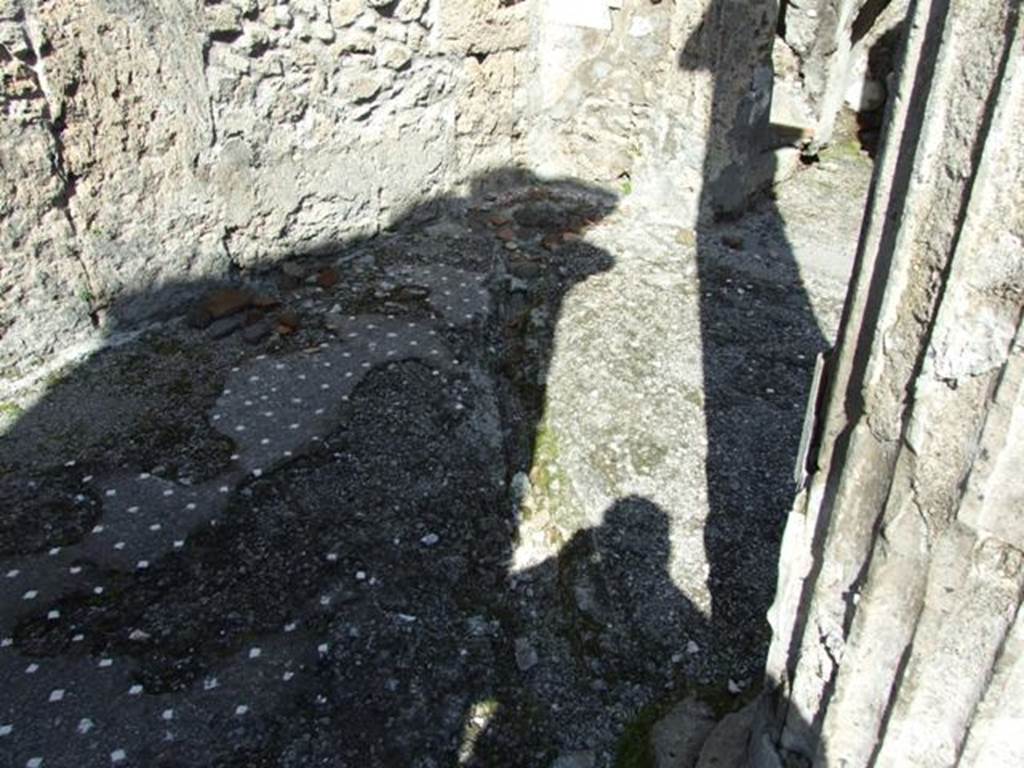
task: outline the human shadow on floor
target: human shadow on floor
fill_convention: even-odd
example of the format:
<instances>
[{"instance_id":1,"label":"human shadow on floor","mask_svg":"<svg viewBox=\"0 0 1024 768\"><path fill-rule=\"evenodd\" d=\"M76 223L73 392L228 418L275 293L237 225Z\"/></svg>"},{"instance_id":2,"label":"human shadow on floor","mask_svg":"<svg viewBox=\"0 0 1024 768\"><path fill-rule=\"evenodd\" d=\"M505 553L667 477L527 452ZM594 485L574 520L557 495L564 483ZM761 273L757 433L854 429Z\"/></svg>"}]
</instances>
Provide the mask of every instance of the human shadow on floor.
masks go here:
<instances>
[{"instance_id":1,"label":"human shadow on floor","mask_svg":"<svg viewBox=\"0 0 1024 768\"><path fill-rule=\"evenodd\" d=\"M693 640L705 636L706 619L674 583L669 572L671 553L669 516L649 499L626 496L608 509L600 526L578 530L557 555L517 575L510 589L515 619L515 653L521 672L505 681L497 696L494 714L470 728L466 766L547 766L559 754L565 766L605 765L609 756L591 748L598 745L592 724L611 725L620 736L615 755L618 764L649 764L654 760L647 729L655 717L667 710L667 704L694 694L693 676L707 650ZM715 718L739 703L722 695L713 707L704 705L701 722L694 723L694 733L706 734ZM534 753L524 754L520 745L525 727L533 736ZM538 706L549 715L537 717Z\"/></svg>"}]
</instances>

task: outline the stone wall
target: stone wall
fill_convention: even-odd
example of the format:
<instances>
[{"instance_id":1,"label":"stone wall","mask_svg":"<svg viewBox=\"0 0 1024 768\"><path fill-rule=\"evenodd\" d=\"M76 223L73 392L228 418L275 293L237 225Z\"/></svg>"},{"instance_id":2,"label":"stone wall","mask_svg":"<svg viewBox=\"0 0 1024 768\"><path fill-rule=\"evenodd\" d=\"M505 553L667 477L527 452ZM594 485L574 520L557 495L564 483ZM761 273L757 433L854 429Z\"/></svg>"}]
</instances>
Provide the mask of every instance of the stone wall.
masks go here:
<instances>
[{"instance_id":1,"label":"stone wall","mask_svg":"<svg viewBox=\"0 0 1024 768\"><path fill-rule=\"evenodd\" d=\"M783 0L775 56L776 75L781 96L775 106L772 117L782 123L808 129L816 145L827 145L832 139L837 116L845 106L855 111L873 111L882 106L888 94L887 68L872 67L872 54L880 40L897 34L908 11L910 0Z\"/></svg>"},{"instance_id":2,"label":"stone wall","mask_svg":"<svg viewBox=\"0 0 1024 768\"><path fill-rule=\"evenodd\" d=\"M841 109L875 111L886 101L888 68L873 72L870 60L878 42L900 28L910 0L680 0L671 3L648 0L534 0L532 44L536 76L525 91L524 152L532 167L545 174L564 174L613 185L673 221L692 224L703 201L716 210L741 208L751 192L772 179L793 158L776 150L812 138L814 147L829 144ZM772 132L769 119L787 130Z\"/></svg>"},{"instance_id":3,"label":"stone wall","mask_svg":"<svg viewBox=\"0 0 1024 768\"><path fill-rule=\"evenodd\" d=\"M527 37L527 6L457 0L293 0L3 0L0 4L0 69L2 76L0 139L0 253L0 369L10 379L107 323L106 310L117 302L120 321L130 323L153 314L146 292L160 286L162 303L172 294L166 286L253 267L296 254L328 249L354 237L375 233L424 200L456 189L477 172L514 163L519 117L516 107Z\"/></svg>"},{"instance_id":4,"label":"stone wall","mask_svg":"<svg viewBox=\"0 0 1024 768\"><path fill-rule=\"evenodd\" d=\"M616 184L624 193L636 195L645 208L658 211L682 225L691 225L698 215L699 197L706 179L711 185L724 176L724 186L737 191L737 195L721 195L724 207L735 207L749 190L771 173L764 165L764 134L772 92L771 52L778 8L777 0L690 0L673 3L627 0L575 4L543 0L533 22L538 76L528 95L529 123L525 142L527 155L541 173L573 175L588 180Z\"/></svg>"},{"instance_id":5,"label":"stone wall","mask_svg":"<svg viewBox=\"0 0 1024 768\"><path fill-rule=\"evenodd\" d=\"M779 0L242 0L0 0L0 163L5 194L0 202L0 379L15 379L79 340L110 332L113 306L120 327L130 327L167 309L199 279L218 278L376 233L425 201L458 194L488 170L525 167L541 176L566 176L614 188L630 204L685 227L701 213L736 210L777 171L768 125L774 85L772 68ZM815 0L810 32L797 24L792 1L787 5L801 72L818 72L822 93L833 69L848 68L849 55L826 55L830 44L848 32L865 0Z\"/></svg>"},{"instance_id":6,"label":"stone wall","mask_svg":"<svg viewBox=\"0 0 1024 768\"><path fill-rule=\"evenodd\" d=\"M1019 1L979 0L969 3L919 0L913 9L906 54L860 246L857 275L845 312L841 341L828 367L827 403L820 413L820 448L811 459L812 479L795 504L784 537L765 693L747 759L751 765L805 764L819 766L1016 766L1024 763L1024 611L1024 490L1019 469L1024 463L1024 182L1024 42Z\"/></svg>"}]
</instances>

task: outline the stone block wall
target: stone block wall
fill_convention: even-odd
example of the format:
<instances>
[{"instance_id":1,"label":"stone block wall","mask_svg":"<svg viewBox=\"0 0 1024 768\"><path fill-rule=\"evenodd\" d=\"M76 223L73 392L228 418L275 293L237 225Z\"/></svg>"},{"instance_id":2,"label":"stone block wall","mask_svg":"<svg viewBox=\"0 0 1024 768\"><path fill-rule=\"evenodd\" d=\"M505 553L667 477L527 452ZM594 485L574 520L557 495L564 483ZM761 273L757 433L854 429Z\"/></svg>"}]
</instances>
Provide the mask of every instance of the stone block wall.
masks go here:
<instances>
[{"instance_id":1,"label":"stone block wall","mask_svg":"<svg viewBox=\"0 0 1024 768\"><path fill-rule=\"evenodd\" d=\"M1018 127L1024 120L1024 30L1017 0L975 0L970 3L918 0L910 20L907 52L863 230L855 279L845 312L841 341L829 365L828 397L820 416L821 447L811 464L816 471L791 513L783 542L778 592L770 617L774 632L760 717L749 746L749 764L835 766L1016 766L1024 763L1024 506L1024 323L1024 140Z\"/></svg>"},{"instance_id":2,"label":"stone block wall","mask_svg":"<svg viewBox=\"0 0 1024 768\"><path fill-rule=\"evenodd\" d=\"M528 6L456 0L3 0L0 4L0 186L0 372L13 379L106 323L106 309L119 302L118 317L128 324L162 308L148 305L147 290L160 288L163 303L173 292L167 286L263 265L291 255L332 248L349 239L375 233L424 200L454 190L481 171L513 164L520 120L516 96L523 79Z\"/></svg>"}]
</instances>

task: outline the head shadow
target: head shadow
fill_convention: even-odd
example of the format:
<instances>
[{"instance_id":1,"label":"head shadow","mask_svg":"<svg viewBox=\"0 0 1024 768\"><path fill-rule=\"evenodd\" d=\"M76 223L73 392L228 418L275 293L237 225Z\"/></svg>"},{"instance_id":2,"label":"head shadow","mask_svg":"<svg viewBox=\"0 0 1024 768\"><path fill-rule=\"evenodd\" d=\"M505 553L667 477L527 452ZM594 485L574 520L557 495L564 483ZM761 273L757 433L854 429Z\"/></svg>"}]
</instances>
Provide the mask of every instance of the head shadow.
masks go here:
<instances>
[{"instance_id":1,"label":"head shadow","mask_svg":"<svg viewBox=\"0 0 1024 768\"><path fill-rule=\"evenodd\" d=\"M714 686L698 683L707 674L707 616L677 587L672 577L673 558L669 515L656 504L640 496L627 496L608 507L600 525L577 531L556 556L515 575L508 588L508 604L516 637L513 649L517 667L506 670L501 687L491 694L496 705L490 716L468 731L463 764L474 768L495 765L523 766L548 765L560 755L565 762L594 760L585 747L596 742L595 734L609 728L619 735L614 764L649 764L655 759L648 728L674 703L695 695L712 702L693 704L694 730L706 736L715 720L744 700L710 694ZM530 754L522 754L523 733L529 733ZM695 761L700 741L690 745L689 758ZM538 706L558 717L537 717ZM565 722L577 724L565 732Z\"/></svg>"}]
</instances>

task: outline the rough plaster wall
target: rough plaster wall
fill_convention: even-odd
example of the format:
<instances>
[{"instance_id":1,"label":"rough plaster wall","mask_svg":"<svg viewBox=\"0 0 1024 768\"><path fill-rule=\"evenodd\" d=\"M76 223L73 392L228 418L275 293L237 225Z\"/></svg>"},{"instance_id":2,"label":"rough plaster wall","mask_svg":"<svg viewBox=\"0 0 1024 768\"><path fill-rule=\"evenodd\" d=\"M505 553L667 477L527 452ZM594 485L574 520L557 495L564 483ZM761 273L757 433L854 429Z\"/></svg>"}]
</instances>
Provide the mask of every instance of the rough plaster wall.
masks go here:
<instances>
[{"instance_id":1,"label":"rough plaster wall","mask_svg":"<svg viewBox=\"0 0 1024 768\"><path fill-rule=\"evenodd\" d=\"M1021 656L1021 604L1024 593L1024 538L1021 423L1024 419L1024 141L1016 128L1024 118L1024 47L1018 3L994 0L965 4L921 0L916 6L885 148L876 171L874 201L862 234L859 274L848 303L841 343L830 366L832 379L817 474L794 508L784 538L777 598L770 617L775 632L767 666L769 687L753 753L755 764L770 764L777 747L824 766L1012 766L1024 760L1020 735L1024 680Z\"/></svg>"},{"instance_id":2,"label":"rough plaster wall","mask_svg":"<svg viewBox=\"0 0 1024 768\"><path fill-rule=\"evenodd\" d=\"M1 367L5 369L14 361L30 353L38 335L54 338L63 330L80 334L89 324L88 307L82 296L87 296L88 280L74 244L74 227L66 208L66 181L54 171L59 162L46 101L41 91L36 73L15 61L14 55L27 55L31 49L22 26L9 20L16 9L10 3L0 4L2 47L0 54L5 115L0 122L0 298L0 341L3 351Z\"/></svg>"},{"instance_id":3,"label":"rough plaster wall","mask_svg":"<svg viewBox=\"0 0 1024 768\"><path fill-rule=\"evenodd\" d=\"M350 238L376 232L425 199L452 191L488 168L508 166L514 159L514 140L520 131L516 108L528 8L462 0L297 0L288 3L262 0L3 0L0 4L0 64L3 80L0 150L5 195L0 206L0 247L3 253L0 298L0 371L14 377L89 332L91 322L108 325L107 308L116 303L118 323L127 325L155 311L145 291L336 245Z\"/></svg>"},{"instance_id":4,"label":"rough plaster wall","mask_svg":"<svg viewBox=\"0 0 1024 768\"><path fill-rule=\"evenodd\" d=\"M487 170L521 165L544 175L573 177L612 186L646 214L691 226L701 211L736 210L776 169L765 138L773 92L772 56L779 0L573 0L293 0L0 0L0 64L4 71L0 157L9 191L0 213L4 292L0 297L0 368L10 379L79 339L109 331L112 324L129 328L170 304L176 286L320 249L381 230L427 199L461 193ZM814 35L825 37L834 15L817 14ZM847 22L859 0L843 0Z\"/></svg>"},{"instance_id":5,"label":"rough plaster wall","mask_svg":"<svg viewBox=\"0 0 1024 768\"><path fill-rule=\"evenodd\" d=\"M703 183L728 174L721 196L723 207L734 207L771 170L764 167L764 133L771 97L771 49L777 12L777 0L689 0L673 3L652 3L648 0L578 3L579 11L571 14L559 0L542 0L534 22L534 43L537 54L537 79L529 92L526 154L541 173L574 175L592 181L615 183L640 198L648 210L660 209L683 225L697 217ZM744 168L742 176L727 170L731 166Z\"/></svg>"}]
</instances>

